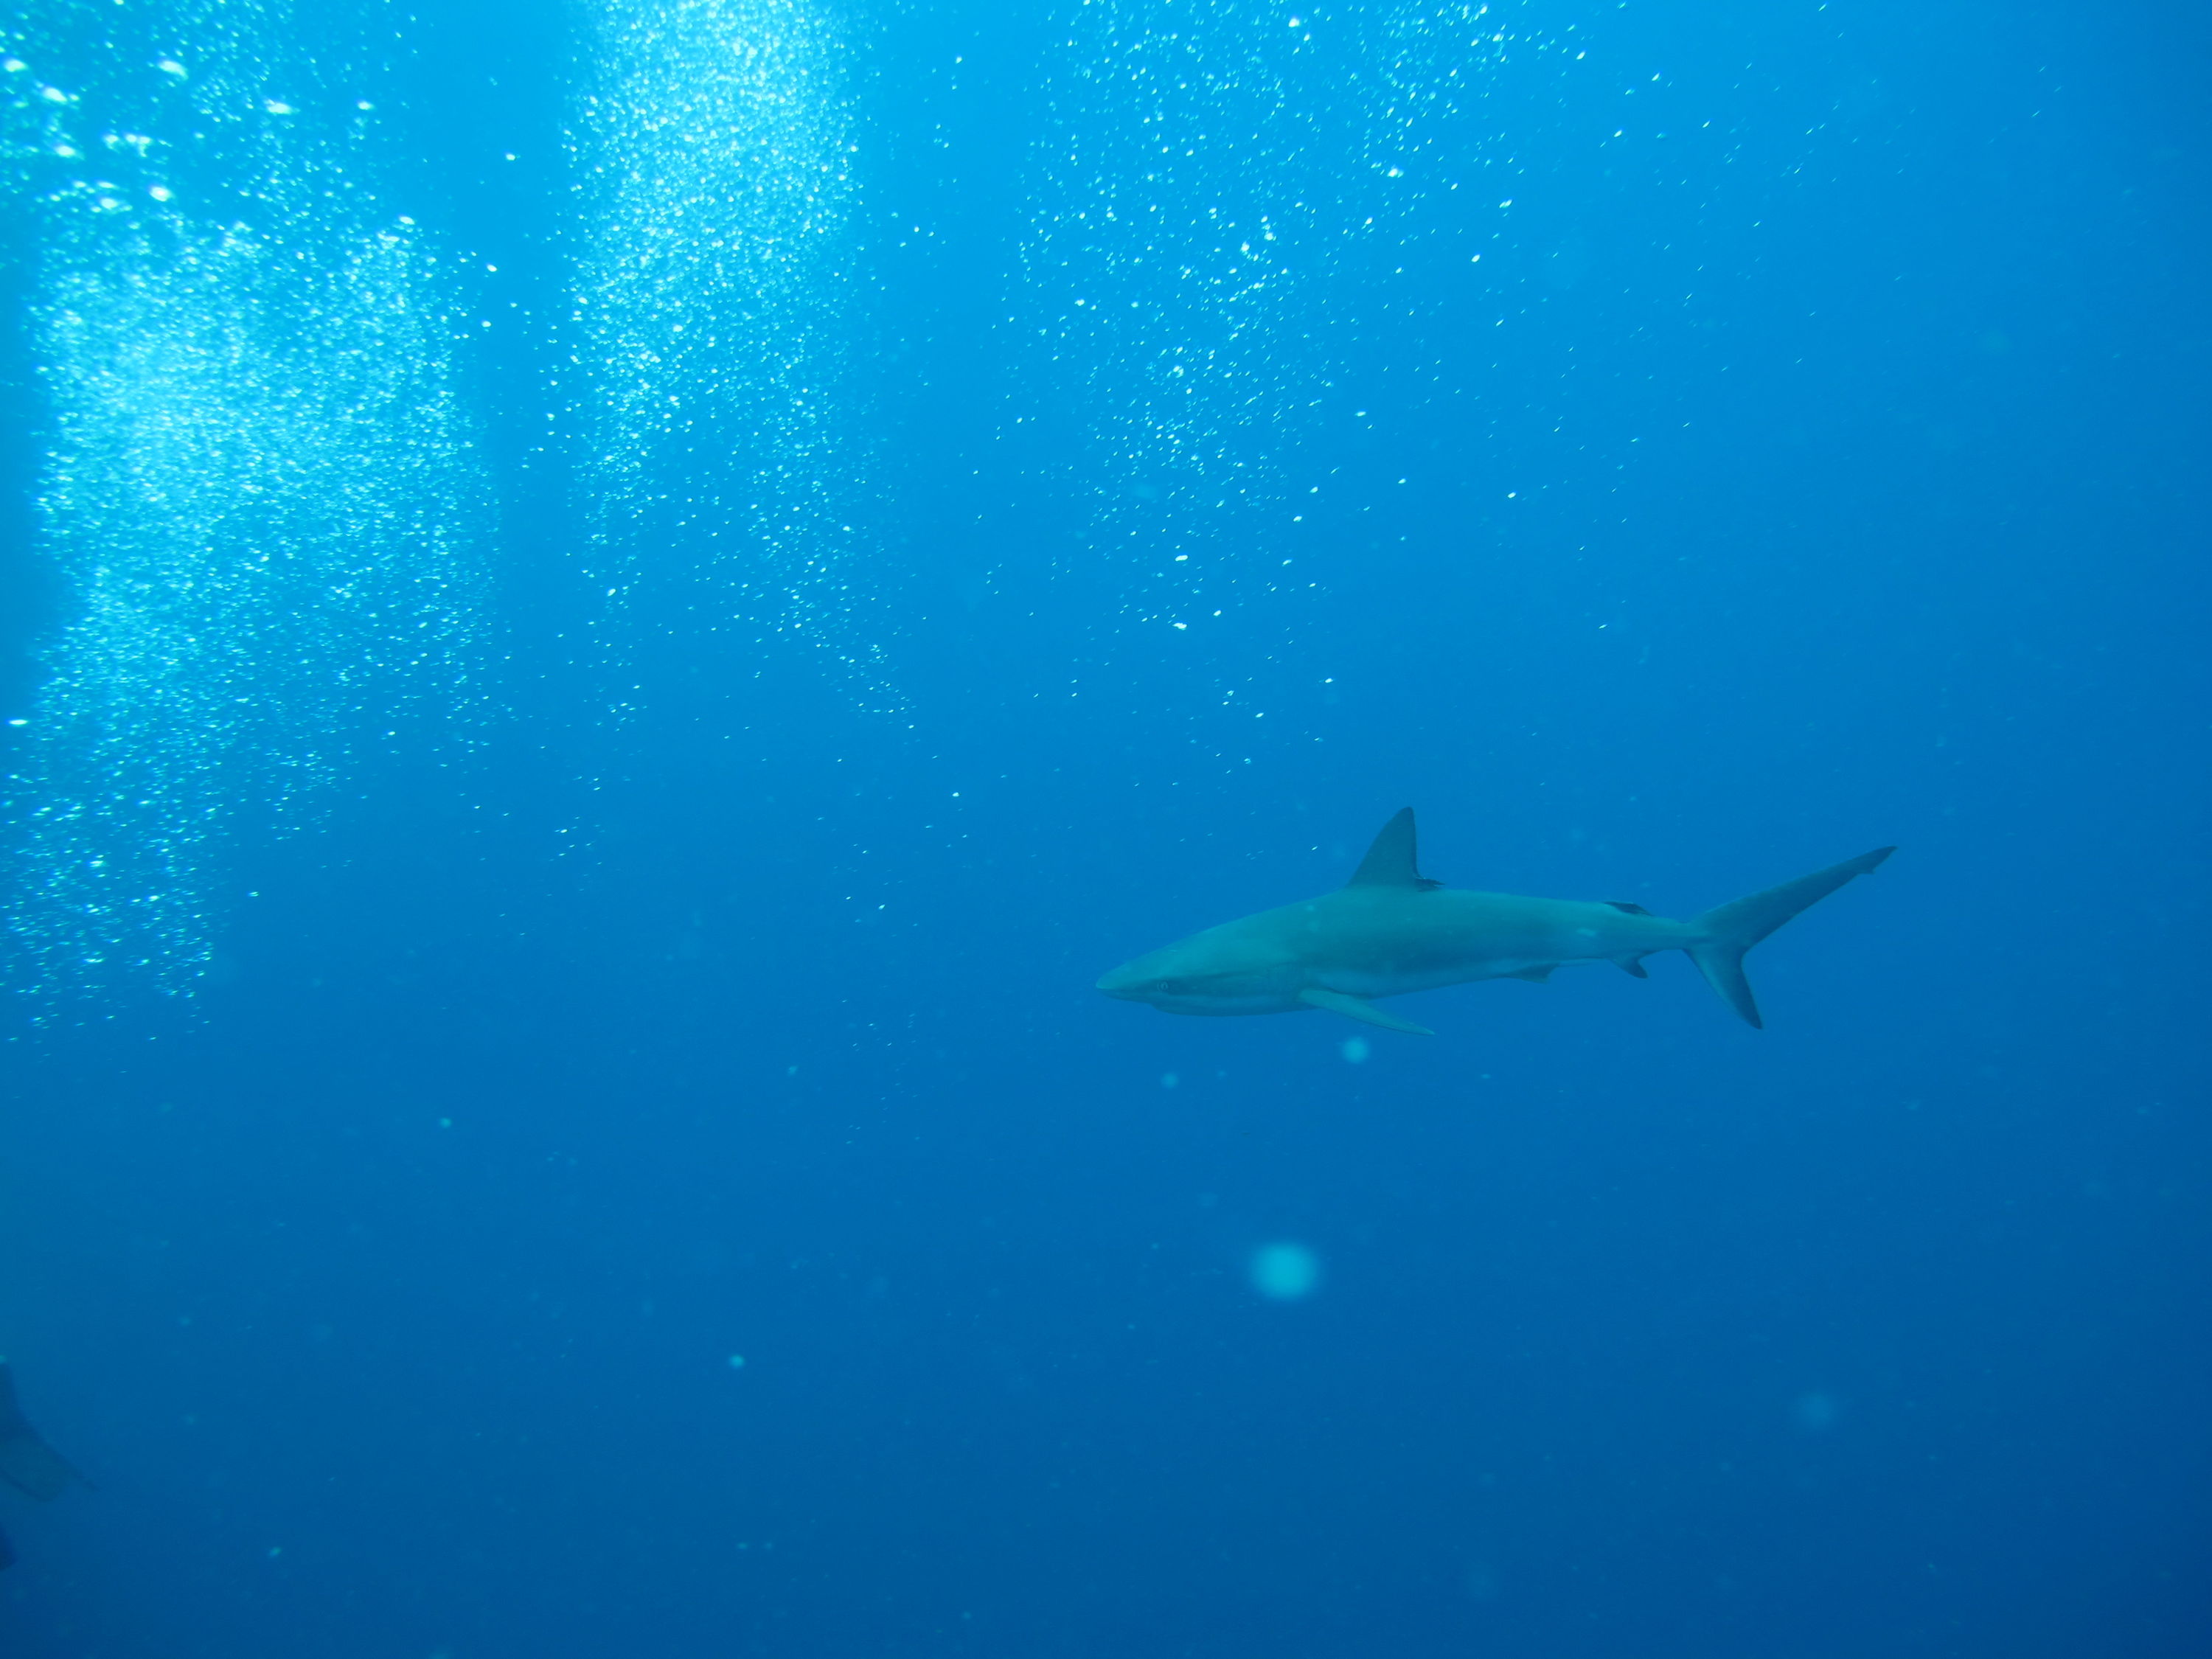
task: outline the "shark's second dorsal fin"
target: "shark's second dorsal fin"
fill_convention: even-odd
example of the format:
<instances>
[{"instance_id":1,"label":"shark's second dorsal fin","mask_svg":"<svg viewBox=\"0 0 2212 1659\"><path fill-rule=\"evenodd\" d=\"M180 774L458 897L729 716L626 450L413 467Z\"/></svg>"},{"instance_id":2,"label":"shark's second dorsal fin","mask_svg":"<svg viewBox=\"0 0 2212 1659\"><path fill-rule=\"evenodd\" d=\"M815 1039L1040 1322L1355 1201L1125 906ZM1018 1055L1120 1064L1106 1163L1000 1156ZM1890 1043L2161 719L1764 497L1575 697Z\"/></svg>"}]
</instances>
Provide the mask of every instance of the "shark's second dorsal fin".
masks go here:
<instances>
[{"instance_id":1,"label":"shark's second dorsal fin","mask_svg":"<svg viewBox=\"0 0 2212 1659\"><path fill-rule=\"evenodd\" d=\"M1401 810L1382 828L1348 883L1347 886L1395 886L1427 890L1442 884L1419 876L1417 867L1415 825L1413 808Z\"/></svg>"}]
</instances>

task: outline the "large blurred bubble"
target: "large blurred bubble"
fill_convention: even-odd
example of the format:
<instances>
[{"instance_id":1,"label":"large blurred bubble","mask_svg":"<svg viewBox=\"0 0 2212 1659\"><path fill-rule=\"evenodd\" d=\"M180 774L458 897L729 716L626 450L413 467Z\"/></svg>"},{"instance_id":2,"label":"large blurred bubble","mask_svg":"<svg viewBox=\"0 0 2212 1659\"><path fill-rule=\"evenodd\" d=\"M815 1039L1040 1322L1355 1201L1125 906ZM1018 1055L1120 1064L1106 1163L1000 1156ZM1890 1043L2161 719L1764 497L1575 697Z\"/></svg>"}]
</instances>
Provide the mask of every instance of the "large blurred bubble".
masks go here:
<instances>
[{"instance_id":1,"label":"large blurred bubble","mask_svg":"<svg viewBox=\"0 0 2212 1659\"><path fill-rule=\"evenodd\" d=\"M1319 1284L1321 1270L1318 1256L1306 1246L1294 1242L1277 1242L1255 1249L1249 1262L1249 1280L1256 1292L1271 1300L1287 1301L1302 1299L1313 1292Z\"/></svg>"}]
</instances>

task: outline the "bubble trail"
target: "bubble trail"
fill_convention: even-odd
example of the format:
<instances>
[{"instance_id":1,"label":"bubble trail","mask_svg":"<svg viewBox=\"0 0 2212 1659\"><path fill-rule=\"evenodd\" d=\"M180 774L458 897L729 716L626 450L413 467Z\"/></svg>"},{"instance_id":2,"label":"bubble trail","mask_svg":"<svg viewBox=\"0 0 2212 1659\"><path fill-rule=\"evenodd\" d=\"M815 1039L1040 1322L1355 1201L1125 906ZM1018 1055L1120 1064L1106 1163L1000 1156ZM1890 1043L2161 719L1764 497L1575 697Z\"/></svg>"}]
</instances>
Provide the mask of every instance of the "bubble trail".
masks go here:
<instances>
[{"instance_id":1,"label":"bubble trail","mask_svg":"<svg viewBox=\"0 0 2212 1659\"><path fill-rule=\"evenodd\" d=\"M1142 620L1170 621L1286 585L1279 558L1249 559L1261 543L1293 521L1291 470L1352 355L1389 312L1394 267L1379 251L1408 254L1437 238L1433 206L1496 160L1480 153L1500 142L1480 119L1488 83L1522 36L1483 4L1455 0L1382 0L1366 7L1249 6L1233 0L1080 0L1047 75L1048 131L1036 148L1032 209L1021 252L1024 321L1050 372L1044 378L1083 410L1089 442L1073 483L1091 500L1091 550L1130 566L1132 609Z\"/></svg>"},{"instance_id":2,"label":"bubble trail","mask_svg":"<svg viewBox=\"0 0 2212 1659\"><path fill-rule=\"evenodd\" d=\"M334 783L417 716L468 727L481 716L480 549L485 495L459 399L442 276L418 227L383 210L355 176L368 100L349 99L337 122L300 113L340 100L282 62L289 7L169 8L154 21L158 32L194 43L142 59L100 35L96 15L74 19L100 65L74 87L52 75L68 125L46 130L32 186L46 240L30 321L47 437L36 505L40 543L63 577L64 622L40 654L45 680L17 732L5 803L23 898L10 916L12 987L43 1019L74 994L110 1001L132 985L189 995L210 959L227 884L222 854L245 833L292 829L326 811ZM114 64L150 60L133 81Z\"/></svg>"},{"instance_id":3,"label":"bubble trail","mask_svg":"<svg viewBox=\"0 0 2212 1659\"><path fill-rule=\"evenodd\" d=\"M1304 187L1315 134L1310 102L1294 94L1311 44L1271 9L1093 0L1077 9L1048 81L1049 131L1037 149L1038 187L1022 255L1033 329L1061 384L1085 410L1092 464L1079 483L1092 499L1092 543L1143 562L1201 561L1149 592L1151 607L1167 615L1205 590L1210 571L1203 557L1224 522L1280 501L1279 441L1324 392L1327 368L1310 347L1309 289L1323 215Z\"/></svg>"},{"instance_id":4,"label":"bubble trail","mask_svg":"<svg viewBox=\"0 0 2212 1659\"><path fill-rule=\"evenodd\" d=\"M591 503L586 574L608 602L606 659L611 668L634 659L653 617L684 616L684 626L793 637L830 653L872 701L896 701L880 684L878 649L859 635L852 581L865 455L854 434L859 414L847 392L856 198L849 45L824 13L788 0L597 0L586 17L585 70L570 148L579 181L576 344L565 380L588 450L580 470Z\"/></svg>"}]
</instances>

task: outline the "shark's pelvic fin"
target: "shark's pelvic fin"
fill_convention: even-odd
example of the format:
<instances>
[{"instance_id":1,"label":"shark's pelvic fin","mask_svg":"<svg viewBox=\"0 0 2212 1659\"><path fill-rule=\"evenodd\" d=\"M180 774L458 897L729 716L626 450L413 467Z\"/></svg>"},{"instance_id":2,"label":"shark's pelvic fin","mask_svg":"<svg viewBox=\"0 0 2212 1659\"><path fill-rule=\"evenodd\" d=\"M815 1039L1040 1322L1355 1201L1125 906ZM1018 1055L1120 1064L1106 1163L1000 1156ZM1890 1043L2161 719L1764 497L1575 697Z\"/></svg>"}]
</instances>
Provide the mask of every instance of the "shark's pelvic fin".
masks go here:
<instances>
[{"instance_id":1,"label":"shark's pelvic fin","mask_svg":"<svg viewBox=\"0 0 2212 1659\"><path fill-rule=\"evenodd\" d=\"M1547 982L1550 976L1559 964L1555 963L1528 968L1504 976L1540 984Z\"/></svg>"},{"instance_id":2,"label":"shark's pelvic fin","mask_svg":"<svg viewBox=\"0 0 2212 1659\"><path fill-rule=\"evenodd\" d=\"M1339 1013L1355 1020L1388 1030L1415 1035L1434 1035L1433 1030L1387 1012L1365 999L1322 988L1310 988L1301 993L1301 1000L1314 1007Z\"/></svg>"},{"instance_id":3,"label":"shark's pelvic fin","mask_svg":"<svg viewBox=\"0 0 2212 1659\"><path fill-rule=\"evenodd\" d=\"M1885 847L1752 896L1713 908L1693 919L1691 924L1704 937L1701 942L1684 947L1711 986L1749 1025L1763 1029L1763 1024L1741 963L1748 950L1805 909L1852 879L1879 866L1896 848Z\"/></svg>"},{"instance_id":4,"label":"shark's pelvic fin","mask_svg":"<svg viewBox=\"0 0 2212 1659\"><path fill-rule=\"evenodd\" d=\"M1640 955L1617 958L1617 963L1626 973L1640 979L1649 979L1649 974L1643 965L1643 958Z\"/></svg>"},{"instance_id":5,"label":"shark's pelvic fin","mask_svg":"<svg viewBox=\"0 0 2212 1659\"><path fill-rule=\"evenodd\" d=\"M1401 809L1382 830L1346 885L1351 886L1394 886L1432 890L1442 884L1422 878L1417 869L1415 823L1413 808Z\"/></svg>"}]
</instances>

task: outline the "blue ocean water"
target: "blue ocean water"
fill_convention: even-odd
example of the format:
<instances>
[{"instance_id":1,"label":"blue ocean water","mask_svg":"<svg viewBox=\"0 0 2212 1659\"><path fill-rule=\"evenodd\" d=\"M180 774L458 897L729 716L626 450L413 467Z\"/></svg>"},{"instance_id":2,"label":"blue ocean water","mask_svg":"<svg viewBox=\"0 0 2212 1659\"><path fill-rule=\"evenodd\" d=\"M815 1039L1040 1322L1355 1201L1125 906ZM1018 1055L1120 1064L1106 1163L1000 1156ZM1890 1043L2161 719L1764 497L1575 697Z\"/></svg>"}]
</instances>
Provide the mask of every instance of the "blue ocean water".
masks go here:
<instances>
[{"instance_id":1,"label":"blue ocean water","mask_svg":"<svg viewBox=\"0 0 2212 1659\"><path fill-rule=\"evenodd\" d=\"M1451 3L576 0L566 6L39 0L1 11L0 626L9 918L0 1135L0 1341L30 1420L94 1482L38 1504L1 1486L0 1652L11 1659L616 1656L2172 1656L2206 1651L2212 1152L2198 996L2205 899L2206 22L2187 8L1666 0ZM1407 804L1434 878L1686 915L1881 844L1901 850L1752 956L1766 1030L1739 1024L1680 957L1406 997L1423 1038L1312 1015L1176 1018L1095 993L1102 971L1192 929L1334 887Z\"/></svg>"}]
</instances>

